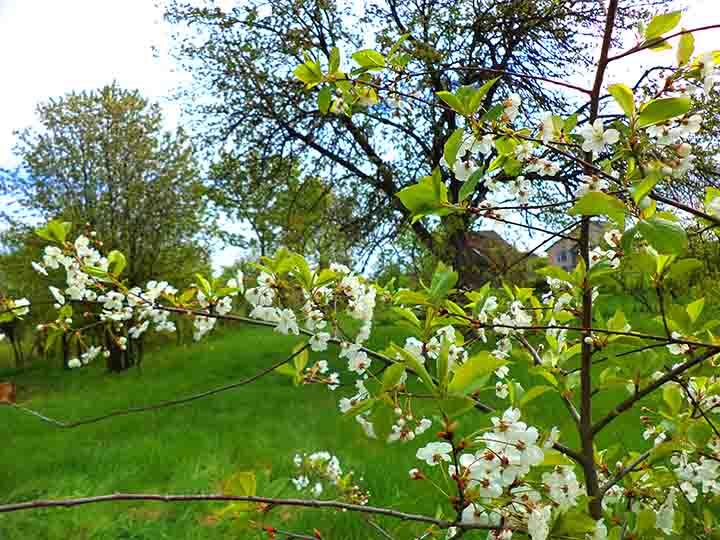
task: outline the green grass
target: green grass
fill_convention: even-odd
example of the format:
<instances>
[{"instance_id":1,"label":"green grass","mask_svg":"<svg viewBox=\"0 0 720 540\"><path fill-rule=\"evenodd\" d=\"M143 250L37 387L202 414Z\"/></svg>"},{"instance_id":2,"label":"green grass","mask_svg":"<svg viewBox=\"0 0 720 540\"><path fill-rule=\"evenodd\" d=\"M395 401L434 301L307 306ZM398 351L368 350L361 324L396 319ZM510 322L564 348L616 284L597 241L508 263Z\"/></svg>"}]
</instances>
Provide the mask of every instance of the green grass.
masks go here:
<instances>
[{"instance_id":1,"label":"green grass","mask_svg":"<svg viewBox=\"0 0 720 540\"><path fill-rule=\"evenodd\" d=\"M406 471L417 465L415 450L430 439L430 433L408 445L388 445L366 439L355 422L341 417L337 409L338 394L316 386L294 388L286 377L273 374L251 385L190 404L110 420L70 430L57 429L15 409L0 407L0 460L0 498L3 503L38 498L83 496L123 491L185 493L214 491L235 472L253 470L259 475L258 494L262 494L270 479L288 479L294 453L326 449L338 455L345 470L354 469L371 493L370 504L434 515L438 498L422 482L409 482ZM158 402L239 380L286 356L295 341L262 329L241 329L189 347L170 347L147 355L142 372L134 370L118 375L107 375L100 365L71 373L39 367L11 377L18 384L20 403L54 417L70 420L98 415L112 410ZM0 515L0 539L185 539L266 538L226 520L218 522L212 515L222 503L103 503L70 509L38 510ZM358 539L381 538L360 516L327 511L275 509L267 519L280 528L308 533L316 526L326 539ZM537 399L529 408L530 420L559 425L568 436L574 429L560 401L552 397ZM423 530L422 526L379 519L396 539L413 538ZM638 434L637 424L618 422L603 436L628 441L629 426ZM378 345L397 332L387 329L374 339ZM478 424L463 420L469 431L488 421L478 418ZM281 495L297 496L290 485ZM610 395L602 409L619 399ZM484 538L485 534L475 533L466 538ZM12 374L0 372L0 381ZM571 435L564 441L576 444Z\"/></svg>"},{"instance_id":2,"label":"green grass","mask_svg":"<svg viewBox=\"0 0 720 540\"><path fill-rule=\"evenodd\" d=\"M372 493L372 503L413 508L421 490L407 489L407 471L416 464L409 447L393 447L389 453L383 444L363 438L356 423L342 418L337 411L337 395L318 387L294 388L287 378L272 374L257 383L190 404L111 420L70 430L59 430L11 408L0 408L0 440L5 441L1 453L0 491L4 502L44 497L78 496L123 491L171 492L211 492L235 472L253 470L260 476L258 491L261 495L265 476L289 478L294 452L327 449L337 454L345 469L354 469ZM100 366L71 373L36 369L16 377L22 404L61 419L77 419L120 408L156 402L242 379L287 354L294 341L263 329L247 329L186 348L172 347L147 357L141 374L136 369L119 375L106 375ZM239 532L232 523L214 523L211 514L223 504L110 503L71 509L31 511L0 516L0 539L49 538L137 538L252 538L250 531ZM354 515L278 509L270 515L270 522L287 529L307 532L319 527L325 538L372 538L373 530ZM429 502L417 510L434 511ZM282 495L297 496L291 486Z\"/></svg>"}]
</instances>

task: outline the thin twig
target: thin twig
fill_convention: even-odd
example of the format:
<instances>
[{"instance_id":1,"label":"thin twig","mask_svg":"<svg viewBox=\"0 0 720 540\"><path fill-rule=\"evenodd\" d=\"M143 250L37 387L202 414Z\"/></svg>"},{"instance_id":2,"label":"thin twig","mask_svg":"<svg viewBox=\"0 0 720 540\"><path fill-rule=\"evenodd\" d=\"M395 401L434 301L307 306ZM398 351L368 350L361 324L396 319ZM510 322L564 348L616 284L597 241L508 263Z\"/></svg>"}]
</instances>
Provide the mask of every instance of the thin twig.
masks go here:
<instances>
[{"instance_id":1,"label":"thin twig","mask_svg":"<svg viewBox=\"0 0 720 540\"><path fill-rule=\"evenodd\" d=\"M484 525L453 522L419 514L408 513L392 509L341 502L342 501L287 498L275 498L256 496L241 496L226 494L163 494L141 493L116 493L104 495L63 499L35 500L0 505L0 514L45 508L64 508L117 501L195 502L202 501L208 502L217 501L242 502L256 503L271 506L291 506L321 509L325 508L338 509L366 514L383 515L405 521L411 521L431 524L443 529L454 527L461 529L484 530L494 530L499 527Z\"/></svg>"},{"instance_id":2,"label":"thin twig","mask_svg":"<svg viewBox=\"0 0 720 540\"><path fill-rule=\"evenodd\" d=\"M63 429L73 428L84 425L96 423L114 417L151 411L187 403L205 398L231 390L251 383L274 371L308 349L309 345L307 344L300 349L281 361L277 362L253 375L240 381L188 396L145 406L129 408L115 411L102 415L72 422L65 422L48 417L38 412L12 402L13 407L33 415L44 421Z\"/></svg>"},{"instance_id":3,"label":"thin twig","mask_svg":"<svg viewBox=\"0 0 720 540\"><path fill-rule=\"evenodd\" d=\"M685 34L712 29L720 28L720 24L713 24L680 31L671 34L667 36L663 36L649 40L630 49L609 58L608 62L616 61L627 56L655 46L672 38Z\"/></svg>"},{"instance_id":4,"label":"thin twig","mask_svg":"<svg viewBox=\"0 0 720 540\"><path fill-rule=\"evenodd\" d=\"M649 457L654 447L644 452L630 464L607 481L600 489L600 493L604 494L621 480L628 474L635 470L639 466Z\"/></svg>"},{"instance_id":5,"label":"thin twig","mask_svg":"<svg viewBox=\"0 0 720 540\"><path fill-rule=\"evenodd\" d=\"M715 346L714 348L671 370L665 375L644 388L637 390L635 394L622 402L593 426L593 433L598 433L612 421L625 411L633 407L636 402L648 395L670 381L674 380L680 375L690 369L716 355L720 352L720 346Z\"/></svg>"}]
</instances>

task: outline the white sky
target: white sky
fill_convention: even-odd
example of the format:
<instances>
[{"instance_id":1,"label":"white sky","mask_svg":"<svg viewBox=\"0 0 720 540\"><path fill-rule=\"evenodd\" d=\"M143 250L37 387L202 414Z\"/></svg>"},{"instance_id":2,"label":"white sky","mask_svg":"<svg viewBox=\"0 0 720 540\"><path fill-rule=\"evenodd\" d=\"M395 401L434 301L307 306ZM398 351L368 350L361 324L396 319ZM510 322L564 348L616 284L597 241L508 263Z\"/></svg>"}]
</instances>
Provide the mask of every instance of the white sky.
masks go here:
<instances>
[{"instance_id":1,"label":"white sky","mask_svg":"<svg viewBox=\"0 0 720 540\"><path fill-rule=\"evenodd\" d=\"M174 72L172 60L165 55L169 43L167 26L162 22L162 13L153 0L0 0L0 167L10 167L17 164L12 154L13 130L32 125L35 121L34 108L38 102L74 90L93 89L116 80L124 87L140 89L145 96L162 104L169 127L181 122L178 105L168 99L174 89L189 79L189 74ZM720 23L720 0L687 0L681 3L688 8L681 23L686 27ZM626 82L630 74L636 73L643 60L634 56L618 62L610 76ZM696 51L720 49L720 31L714 30L696 34ZM236 248L216 251L214 259L216 265L229 264L241 253ZM675 53L645 53L640 54L653 63L662 55L671 66ZM152 46L159 48L159 58L153 57ZM221 0L227 6L234 0Z\"/></svg>"}]
</instances>

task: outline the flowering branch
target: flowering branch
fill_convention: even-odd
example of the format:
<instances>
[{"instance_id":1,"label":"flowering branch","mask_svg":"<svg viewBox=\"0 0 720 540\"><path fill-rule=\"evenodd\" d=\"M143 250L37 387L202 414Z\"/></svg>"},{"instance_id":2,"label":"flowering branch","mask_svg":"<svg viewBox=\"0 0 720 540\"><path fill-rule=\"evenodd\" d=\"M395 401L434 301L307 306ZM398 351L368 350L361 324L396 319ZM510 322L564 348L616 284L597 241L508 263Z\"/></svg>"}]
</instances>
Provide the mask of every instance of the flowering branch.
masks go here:
<instances>
[{"instance_id":1,"label":"flowering branch","mask_svg":"<svg viewBox=\"0 0 720 540\"><path fill-rule=\"evenodd\" d=\"M674 368L663 376L641 390L637 390L634 395L628 398L622 402L603 418L593 426L593 433L598 433L612 421L625 411L633 407L636 402L653 392L668 382L672 381L688 370L698 365L716 355L720 352L720 347L716 346L711 349L689 361Z\"/></svg>"}]
</instances>

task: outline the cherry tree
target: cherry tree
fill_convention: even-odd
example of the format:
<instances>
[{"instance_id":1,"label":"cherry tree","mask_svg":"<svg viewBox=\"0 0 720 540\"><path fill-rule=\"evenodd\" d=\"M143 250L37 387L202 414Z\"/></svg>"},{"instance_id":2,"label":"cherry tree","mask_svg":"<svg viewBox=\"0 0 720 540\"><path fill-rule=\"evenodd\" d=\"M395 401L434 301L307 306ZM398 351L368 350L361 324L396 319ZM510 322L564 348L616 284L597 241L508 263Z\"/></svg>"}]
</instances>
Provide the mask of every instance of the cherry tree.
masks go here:
<instances>
[{"instance_id":1,"label":"cherry tree","mask_svg":"<svg viewBox=\"0 0 720 540\"><path fill-rule=\"evenodd\" d=\"M441 509L436 515L417 514L412 508L380 508L351 477L343 476L338 458L327 452L296 456L295 489L308 497L284 498L246 494L158 494L126 493L0 505L0 512L125 500L199 501L210 500L250 503L242 511L262 513L283 505L337 509L404 520L410 538L548 539L717 538L720 488L720 398L718 321L708 320L703 296L680 302L671 292L700 262L684 256L688 228L698 223L709 228L720 226L720 191L708 189L703 207L691 207L662 195L660 188L687 173L693 165L693 148L687 141L703 124L698 104L713 91L720 52L694 53L693 30L678 30L680 12L660 14L643 26L641 40L627 51L611 52L618 0L610 0L591 89L553 79L539 79L585 96L587 118L561 117L551 111L523 122L523 101L513 93L484 109L481 103L496 81L437 94L437 102L398 92L397 80L423 75L405 72L409 53L402 39L387 51L359 50L350 56L356 67L343 71L344 58L337 47L322 61L310 50L294 72L307 91L316 93L319 114L347 115L382 102L405 107L439 107L454 111L464 119L444 146L442 166L464 184L456 197L450 196L439 169L396 194L416 221L456 214L509 223L508 212L532 209L532 171L550 175L562 166L574 166L582 182L574 197L548 203L566 213L571 224L557 232L530 225L552 237L575 241L580 257L572 272L551 266L538 271L547 279L547 292L504 284L500 289L459 290L457 272L439 263L430 283L415 291L371 282L342 264L315 267L301 256L284 249L256 263L257 279L249 280L241 273L226 283L198 275L194 285L180 291L167 282L129 283L121 277L127 261L120 251L103 254L91 235L72 236L71 225L53 221L37 232L50 243L35 268L42 273L65 272L67 288L50 288L59 316L45 325L50 340L69 333L85 352L71 362L78 369L110 351L84 340L85 327L104 325L120 349L147 331L173 332L177 316L191 319L199 341L222 319L304 338L292 354L253 376L203 394L67 423L24 409L61 429L190 401L253 382L272 372L287 376L297 385L322 384L338 396L338 413L356 419L359 434L388 443L387 452L410 452L418 458L406 481L423 483ZM671 46L669 40L678 37L676 68L650 100L624 84L605 84L608 65L630 55ZM615 302L617 273L637 275L657 308L637 318ZM392 342L382 351L367 347L377 311L390 310L413 334L402 343ZM573 432L526 421L537 399L560 404L556 416L566 415ZM627 447L607 443L606 431L622 417L640 433L645 444ZM591 247L591 223L599 218L606 228L601 245ZM473 206L466 198L481 181L487 188L487 200ZM323 537L279 531L260 519L268 534L296 538ZM622 113L606 124L600 107L607 102ZM332 483L335 499L324 498L323 480ZM311 361L309 351L326 354L327 359ZM241 303L250 311L246 317L234 313ZM5 300L9 313L19 305Z\"/></svg>"}]
</instances>

